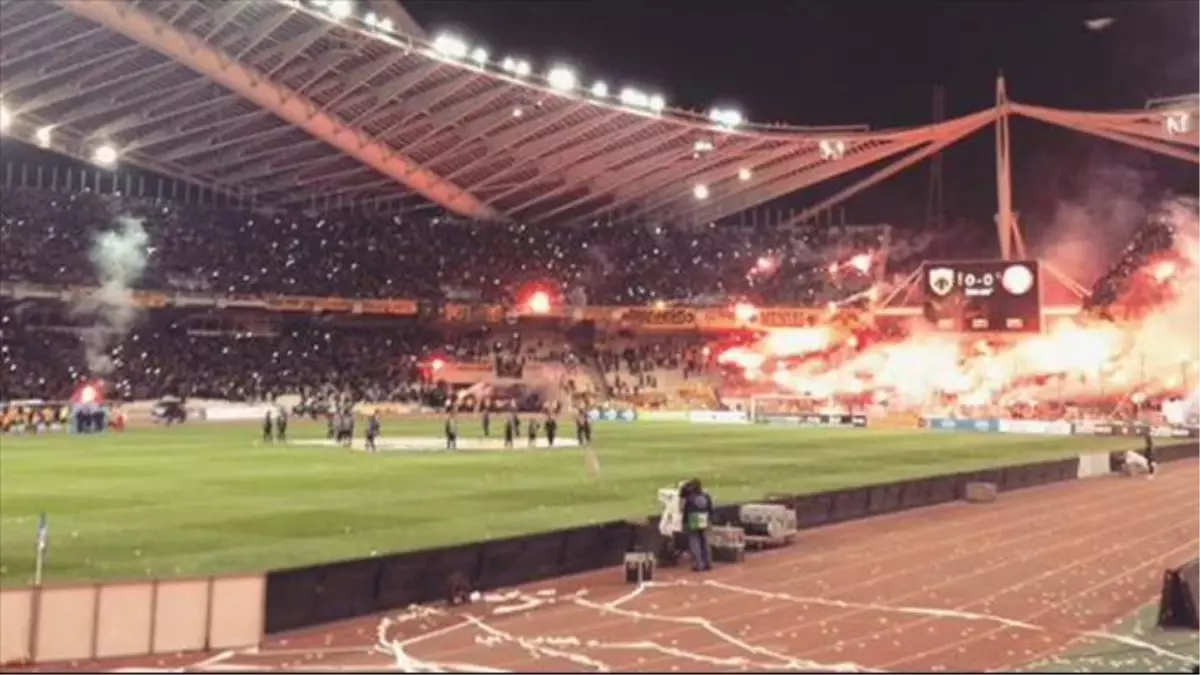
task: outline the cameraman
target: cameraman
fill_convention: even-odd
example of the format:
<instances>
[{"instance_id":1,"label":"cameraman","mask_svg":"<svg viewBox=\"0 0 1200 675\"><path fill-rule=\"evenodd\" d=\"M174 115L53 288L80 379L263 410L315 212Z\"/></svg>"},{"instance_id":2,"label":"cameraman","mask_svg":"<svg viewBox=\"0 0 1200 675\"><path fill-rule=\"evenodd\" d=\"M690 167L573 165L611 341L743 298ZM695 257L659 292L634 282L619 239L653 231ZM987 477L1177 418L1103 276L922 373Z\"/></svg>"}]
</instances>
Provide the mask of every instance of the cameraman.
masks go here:
<instances>
[{"instance_id":1,"label":"cameraman","mask_svg":"<svg viewBox=\"0 0 1200 675\"><path fill-rule=\"evenodd\" d=\"M698 572L711 570L711 551L707 537L707 533L713 516L713 502L711 497L703 488L699 479L692 479L681 488L680 496L683 503L683 528L688 538L689 547L693 560L693 570Z\"/></svg>"}]
</instances>

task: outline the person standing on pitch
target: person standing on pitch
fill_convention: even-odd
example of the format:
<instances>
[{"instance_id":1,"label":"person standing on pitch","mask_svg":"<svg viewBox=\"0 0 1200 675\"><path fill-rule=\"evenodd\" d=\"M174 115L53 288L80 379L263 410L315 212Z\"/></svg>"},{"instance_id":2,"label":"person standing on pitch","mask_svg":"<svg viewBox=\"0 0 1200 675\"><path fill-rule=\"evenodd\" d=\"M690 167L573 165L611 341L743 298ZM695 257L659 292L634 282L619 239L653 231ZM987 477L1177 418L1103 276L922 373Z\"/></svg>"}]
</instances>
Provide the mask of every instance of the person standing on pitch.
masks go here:
<instances>
[{"instance_id":1,"label":"person standing on pitch","mask_svg":"<svg viewBox=\"0 0 1200 675\"><path fill-rule=\"evenodd\" d=\"M458 426L455 411L450 409L445 423L446 449L451 450L457 449Z\"/></svg>"},{"instance_id":2,"label":"person standing on pitch","mask_svg":"<svg viewBox=\"0 0 1200 675\"><path fill-rule=\"evenodd\" d=\"M504 428L504 449L512 449L516 430L514 424L515 415L510 415L505 419Z\"/></svg>"},{"instance_id":3,"label":"person standing on pitch","mask_svg":"<svg viewBox=\"0 0 1200 675\"><path fill-rule=\"evenodd\" d=\"M288 415L283 407L277 407L275 415L275 440L280 443L285 443L288 421Z\"/></svg>"},{"instance_id":4,"label":"person standing on pitch","mask_svg":"<svg viewBox=\"0 0 1200 675\"><path fill-rule=\"evenodd\" d=\"M490 437L490 402L485 399L482 404L482 416L481 420L483 436L486 438Z\"/></svg>"},{"instance_id":5,"label":"person standing on pitch","mask_svg":"<svg viewBox=\"0 0 1200 675\"><path fill-rule=\"evenodd\" d=\"M376 439L379 433L380 429L379 415L378 411L374 411L368 420L366 432L365 450L368 452L376 452Z\"/></svg>"},{"instance_id":6,"label":"person standing on pitch","mask_svg":"<svg viewBox=\"0 0 1200 675\"><path fill-rule=\"evenodd\" d=\"M680 492L683 503L683 525L688 538L689 546L693 560L693 570L698 572L711 570L711 552L707 536L714 509L712 500L698 479L693 479L684 485Z\"/></svg>"},{"instance_id":7,"label":"person standing on pitch","mask_svg":"<svg viewBox=\"0 0 1200 675\"><path fill-rule=\"evenodd\" d=\"M262 441L265 443L269 443L273 442L273 418L271 410L269 408L264 415L262 437Z\"/></svg>"},{"instance_id":8,"label":"person standing on pitch","mask_svg":"<svg viewBox=\"0 0 1200 675\"><path fill-rule=\"evenodd\" d=\"M527 443L529 448L535 448L537 442L538 424L536 418L535 418L528 421L527 426Z\"/></svg>"},{"instance_id":9,"label":"person standing on pitch","mask_svg":"<svg viewBox=\"0 0 1200 675\"><path fill-rule=\"evenodd\" d=\"M553 448L557 432L557 421L548 409L545 414L545 426L548 446Z\"/></svg>"},{"instance_id":10,"label":"person standing on pitch","mask_svg":"<svg viewBox=\"0 0 1200 675\"><path fill-rule=\"evenodd\" d=\"M586 410L581 409L576 412L575 421L576 436L578 445L582 447L587 444L587 432L588 418Z\"/></svg>"}]
</instances>

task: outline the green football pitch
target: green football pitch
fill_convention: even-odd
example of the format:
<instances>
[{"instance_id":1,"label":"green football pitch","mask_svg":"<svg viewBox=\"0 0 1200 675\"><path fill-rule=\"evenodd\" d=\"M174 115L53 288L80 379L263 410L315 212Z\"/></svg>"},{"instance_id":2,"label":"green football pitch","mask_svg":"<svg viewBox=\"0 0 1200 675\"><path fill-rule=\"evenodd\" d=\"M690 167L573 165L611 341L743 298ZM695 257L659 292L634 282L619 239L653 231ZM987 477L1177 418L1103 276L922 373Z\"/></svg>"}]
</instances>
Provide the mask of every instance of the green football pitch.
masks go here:
<instances>
[{"instance_id":1,"label":"green football pitch","mask_svg":"<svg viewBox=\"0 0 1200 675\"><path fill-rule=\"evenodd\" d=\"M1065 456L1082 451L1106 451L1133 447L1130 439L1011 436L902 431L727 426L648 422L597 424L594 432L601 471L591 474L580 449L493 451L361 453L312 443L325 436L322 424L292 424L292 444L278 447L259 443L257 425L186 425L169 428L144 428L97 436L3 437L0 445L0 584L21 585L32 581L38 513L48 514L49 531L46 582L260 571L494 538L645 515L655 511L657 489L690 477L701 477L719 503L752 500L770 492L802 493ZM440 421L385 422L384 437L426 437L436 446ZM463 437L478 436L475 422L463 421Z\"/></svg>"}]
</instances>

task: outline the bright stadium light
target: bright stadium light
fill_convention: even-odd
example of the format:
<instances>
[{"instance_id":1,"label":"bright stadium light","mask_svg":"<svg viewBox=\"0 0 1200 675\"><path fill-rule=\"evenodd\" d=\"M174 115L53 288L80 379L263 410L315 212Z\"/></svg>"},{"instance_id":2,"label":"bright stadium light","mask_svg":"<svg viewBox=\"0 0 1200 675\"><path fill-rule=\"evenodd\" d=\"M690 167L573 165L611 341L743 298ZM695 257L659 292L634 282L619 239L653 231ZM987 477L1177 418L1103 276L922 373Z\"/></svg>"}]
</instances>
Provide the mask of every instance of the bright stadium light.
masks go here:
<instances>
[{"instance_id":1,"label":"bright stadium light","mask_svg":"<svg viewBox=\"0 0 1200 675\"><path fill-rule=\"evenodd\" d=\"M40 147L45 148L50 147L52 140L52 134L53 128L50 126L44 126L36 130L35 135L35 140Z\"/></svg>"},{"instance_id":2,"label":"bright stadium light","mask_svg":"<svg viewBox=\"0 0 1200 675\"><path fill-rule=\"evenodd\" d=\"M457 59L463 59L468 55L469 48L465 41L458 37L450 34L443 33L436 37L433 44L435 51L446 56Z\"/></svg>"},{"instance_id":3,"label":"bright stadium light","mask_svg":"<svg viewBox=\"0 0 1200 675\"><path fill-rule=\"evenodd\" d=\"M647 102L647 107L652 111L656 113L660 113L665 109L666 105L665 98L660 95L651 95Z\"/></svg>"},{"instance_id":4,"label":"bright stadium light","mask_svg":"<svg viewBox=\"0 0 1200 675\"><path fill-rule=\"evenodd\" d=\"M700 154L713 151L714 147L713 143L707 139L702 139L694 142L693 148L694 154Z\"/></svg>"},{"instance_id":5,"label":"bright stadium light","mask_svg":"<svg viewBox=\"0 0 1200 675\"><path fill-rule=\"evenodd\" d=\"M739 180L744 182L750 180L753 176L752 169L745 167L739 169L738 174Z\"/></svg>"},{"instance_id":6,"label":"bright stadium light","mask_svg":"<svg viewBox=\"0 0 1200 675\"><path fill-rule=\"evenodd\" d=\"M532 66L527 60L518 60L515 64L513 73L519 77L528 77L532 71Z\"/></svg>"},{"instance_id":7,"label":"bright stadium light","mask_svg":"<svg viewBox=\"0 0 1200 675\"><path fill-rule=\"evenodd\" d=\"M350 17L353 14L354 6L351 0L331 0L328 7L328 12L333 18L340 21Z\"/></svg>"},{"instance_id":8,"label":"bright stadium light","mask_svg":"<svg viewBox=\"0 0 1200 675\"><path fill-rule=\"evenodd\" d=\"M0 103L0 132L7 131L11 123L11 115L7 107Z\"/></svg>"},{"instance_id":9,"label":"bright stadium light","mask_svg":"<svg viewBox=\"0 0 1200 675\"><path fill-rule=\"evenodd\" d=\"M702 201L708 199L710 192L709 188L703 184L696 184L693 189L693 196L698 200Z\"/></svg>"},{"instance_id":10,"label":"bright stadium light","mask_svg":"<svg viewBox=\"0 0 1200 675\"><path fill-rule=\"evenodd\" d=\"M619 98L620 102L626 105L634 107L647 107L650 98L644 93L634 88L626 87L620 93Z\"/></svg>"},{"instance_id":11,"label":"bright stadium light","mask_svg":"<svg viewBox=\"0 0 1200 675\"><path fill-rule=\"evenodd\" d=\"M505 72L512 74L514 74L516 70L516 60L510 57L505 57L501 64L501 69Z\"/></svg>"},{"instance_id":12,"label":"bright stadium light","mask_svg":"<svg viewBox=\"0 0 1200 675\"><path fill-rule=\"evenodd\" d=\"M391 33L394 29L394 25L391 19L385 17L378 22L377 25L378 30L385 33Z\"/></svg>"},{"instance_id":13,"label":"bright stadium light","mask_svg":"<svg viewBox=\"0 0 1200 675\"><path fill-rule=\"evenodd\" d=\"M715 125L731 129L736 128L743 124L744 120L743 116L741 112L733 109L713 108L709 113L709 118Z\"/></svg>"},{"instance_id":14,"label":"bright stadium light","mask_svg":"<svg viewBox=\"0 0 1200 675\"><path fill-rule=\"evenodd\" d=\"M577 85L577 75L570 69L563 66L556 66L549 71L547 75L547 81L551 88L556 90L565 92L574 90Z\"/></svg>"},{"instance_id":15,"label":"bright stadium light","mask_svg":"<svg viewBox=\"0 0 1200 675\"><path fill-rule=\"evenodd\" d=\"M100 146L95 149L92 155L93 162L101 166L107 167L111 167L116 164L118 157L117 149L110 145L106 144Z\"/></svg>"},{"instance_id":16,"label":"bright stadium light","mask_svg":"<svg viewBox=\"0 0 1200 675\"><path fill-rule=\"evenodd\" d=\"M609 91L608 85L602 81L597 81L591 86L590 92L593 97L600 98L607 98Z\"/></svg>"},{"instance_id":17,"label":"bright stadium light","mask_svg":"<svg viewBox=\"0 0 1200 675\"><path fill-rule=\"evenodd\" d=\"M379 19L377 15L373 12L368 12L364 17L363 22L370 27L374 27L378 25Z\"/></svg>"},{"instance_id":18,"label":"bright stadium light","mask_svg":"<svg viewBox=\"0 0 1200 675\"><path fill-rule=\"evenodd\" d=\"M471 60L481 66L487 63L489 55L486 49L477 46L471 53Z\"/></svg>"}]
</instances>

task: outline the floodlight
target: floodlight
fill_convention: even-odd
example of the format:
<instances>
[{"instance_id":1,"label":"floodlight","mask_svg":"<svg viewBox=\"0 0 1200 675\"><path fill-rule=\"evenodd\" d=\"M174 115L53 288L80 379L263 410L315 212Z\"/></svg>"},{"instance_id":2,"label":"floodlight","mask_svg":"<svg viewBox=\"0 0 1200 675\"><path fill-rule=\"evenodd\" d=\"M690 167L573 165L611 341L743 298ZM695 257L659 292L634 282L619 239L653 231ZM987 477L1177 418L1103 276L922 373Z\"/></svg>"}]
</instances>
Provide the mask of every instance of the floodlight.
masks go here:
<instances>
[{"instance_id":1,"label":"floodlight","mask_svg":"<svg viewBox=\"0 0 1200 675\"><path fill-rule=\"evenodd\" d=\"M486 49L477 46L471 53L471 60L481 66L487 63L489 55Z\"/></svg>"},{"instance_id":2,"label":"floodlight","mask_svg":"<svg viewBox=\"0 0 1200 675\"><path fill-rule=\"evenodd\" d=\"M709 113L709 119L716 125L728 128L735 128L741 125L744 121L743 115L738 111L733 109L717 108L713 108Z\"/></svg>"},{"instance_id":3,"label":"floodlight","mask_svg":"<svg viewBox=\"0 0 1200 675\"><path fill-rule=\"evenodd\" d=\"M35 135L35 139L38 145L43 148L47 148L51 145L52 137L52 126L44 126L36 130Z\"/></svg>"},{"instance_id":4,"label":"floodlight","mask_svg":"<svg viewBox=\"0 0 1200 675\"><path fill-rule=\"evenodd\" d=\"M647 95L636 89L627 87L622 90L619 97L620 102L626 105L636 107L645 107L648 103L648 99Z\"/></svg>"},{"instance_id":5,"label":"floodlight","mask_svg":"<svg viewBox=\"0 0 1200 675\"><path fill-rule=\"evenodd\" d=\"M562 66L558 66L551 69L547 75L547 81L552 88L561 91L569 91L574 90L577 84L577 78L574 72L569 68Z\"/></svg>"},{"instance_id":6,"label":"floodlight","mask_svg":"<svg viewBox=\"0 0 1200 675\"><path fill-rule=\"evenodd\" d=\"M393 23L391 19L385 17L377 22L377 29L383 32L389 33L393 31L394 27Z\"/></svg>"},{"instance_id":7,"label":"floodlight","mask_svg":"<svg viewBox=\"0 0 1200 675\"><path fill-rule=\"evenodd\" d=\"M513 73L519 77L526 77L530 75L532 68L529 62L524 60L518 60L515 64Z\"/></svg>"},{"instance_id":8,"label":"floodlight","mask_svg":"<svg viewBox=\"0 0 1200 675\"><path fill-rule=\"evenodd\" d=\"M457 59L462 59L467 56L469 49L466 42L454 35L443 33L436 38L433 44L434 50L446 56Z\"/></svg>"},{"instance_id":9,"label":"floodlight","mask_svg":"<svg viewBox=\"0 0 1200 675\"><path fill-rule=\"evenodd\" d=\"M506 72L511 73L515 73L516 69L516 62L513 58L509 57L505 57L501 64L501 69Z\"/></svg>"},{"instance_id":10,"label":"floodlight","mask_svg":"<svg viewBox=\"0 0 1200 675\"><path fill-rule=\"evenodd\" d=\"M111 167L116 164L118 157L117 151L113 146L105 144L100 146L95 149L92 155L92 160L97 164L106 167Z\"/></svg>"},{"instance_id":11,"label":"floodlight","mask_svg":"<svg viewBox=\"0 0 1200 675\"><path fill-rule=\"evenodd\" d=\"M353 14L354 6L350 0L331 0L328 7L329 14L335 19L340 21L349 17Z\"/></svg>"},{"instance_id":12,"label":"floodlight","mask_svg":"<svg viewBox=\"0 0 1200 675\"><path fill-rule=\"evenodd\" d=\"M7 131L11 123L11 115L7 107L0 104L0 132Z\"/></svg>"},{"instance_id":13,"label":"floodlight","mask_svg":"<svg viewBox=\"0 0 1200 675\"><path fill-rule=\"evenodd\" d=\"M607 97L609 92L608 85L602 81L597 81L592 86L590 91L592 96L598 98L603 98Z\"/></svg>"},{"instance_id":14,"label":"floodlight","mask_svg":"<svg viewBox=\"0 0 1200 675\"><path fill-rule=\"evenodd\" d=\"M713 143L707 139L702 139L694 142L693 149L695 153L702 153L711 152L714 148Z\"/></svg>"},{"instance_id":15,"label":"floodlight","mask_svg":"<svg viewBox=\"0 0 1200 675\"><path fill-rule=\"evenodd\" d=\"M710 195L710 190L705 184L696 184L693 189L693 196L698 200L706 200Z\"/></svg>"},{"instance_id":16,"label":"floodlight","mask_svg":"<svg viewBox=\"0 0 1200 675\"><path fill-rule=\"evenodd\" d=\"M512 117L519 118L523 116L523 110L519 107L515 107L512 111Z\"/></svg>"},{"instance_id":17,"label":"floodlight","mask_svg":"<svg viewBox=\"0 0 1200 675\"><path fill-rule=\"evenodd\" d=\"M664 97L660 95L651 95L647 102L647 107L652 111L656 113L660 113L664 110L666 105Z\"/></svg>"},{"instance_id":18,"label":"floodlight","mask_svg":"<svg viewBox=\"0 0 1200 675\"><path fill-rule=\"evenodd\" d=\"M753 174L751 169L746 167L739 168L738 175L739 180L743 181L748 181L752 178Z\"/></svg>"}]
</instances>

